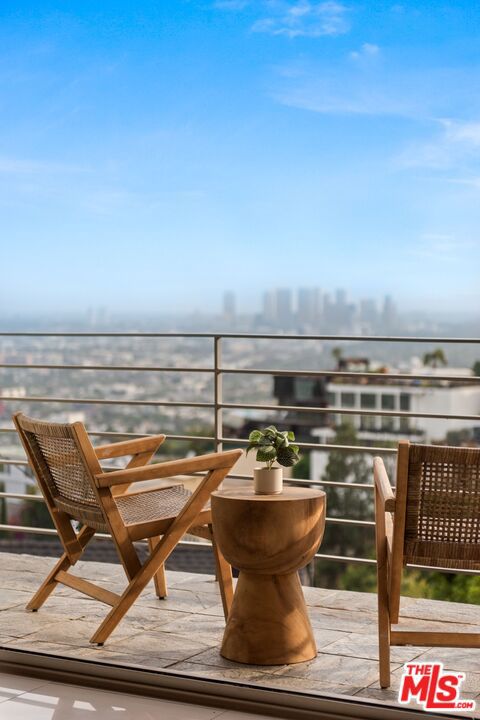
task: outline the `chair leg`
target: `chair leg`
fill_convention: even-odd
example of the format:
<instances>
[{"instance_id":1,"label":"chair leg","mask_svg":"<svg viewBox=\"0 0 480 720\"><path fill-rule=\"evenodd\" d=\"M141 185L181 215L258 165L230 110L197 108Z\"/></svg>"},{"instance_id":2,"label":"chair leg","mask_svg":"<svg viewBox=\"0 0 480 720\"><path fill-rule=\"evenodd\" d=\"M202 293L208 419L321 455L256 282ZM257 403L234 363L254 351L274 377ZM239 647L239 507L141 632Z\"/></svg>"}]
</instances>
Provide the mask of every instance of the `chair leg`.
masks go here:
<instances>
[{"instance_id":1,"label":"chair leg","mask_svg":"<svg viewBox=\"0 0 480 720\"><path fill-rule=\"evenodd\" d=\"M378 621L379 643L379 664L380 686L383 688L389 688L391 683L390 672L390 621L388 611L388 606L386 602L381 601L379 592L378 603Z\"/></svg>"},{"instance_id":2,"label":"chair leg","mask_svg":"<svg viewBox=\"0 0 480 720\"><path fill-rule=\"evenodd\" d=\"M37 611L45 602L58 584L56 577L60 571L66 571L75 564L76 560L72 562L66 551L61 557L47 576L42 584L27 605L26 610L33 612ZM84 527L79 533L77 538L81 545L83 550L96 531L91 528Z\"/></svg>"},{"instance_id":3,"label":"chair leg","mask_svg":"<svg viewBox=\"0 0 480 720\"><path fill-rule=\"evenodd\" d=\"M376 503L376 540L377 562L377 591L378 613L379 660L379 673L380 687L387 688L391 685L390 670L390 637L391 625L389 609L388 582L388 560L387 541L385 529L385 516L384 512L378 512L378 508L379 500L376 493L375 497Z\"/></svg>"},{"instance_id":4,"label":"chair leg","mask_svg":"<svg viewBox=\"0 0 480 720\"><path fill-rule=\"evenodd\" d=\"M163 563L154 576L154 580L155 590L158 598L162 600L166 598L168 594L167 587L166 577L165 572L165 566ZM160 540L160 537L152 537L154 538L149 538L148 542L150 551L152 552Z\"/></svg>"},{"instance_id":5,"label":"chair leg","mask_svg":"<svg viewBox=\"0 0 480 720\"><path fill-rule=\"evenodd\" d=\"M35 594L26 606L26 610L33 612L37 611L41 607L58 584L58 582L55 578L59 571L66 571L73 565L65 552L51 571Z\"/></svg>"},{"instance_id":6,"label":"chair leg","mask_svg":"<svg viewBox=\"0 0 480 720\"><path fill-rule=\"evenodd\" d=\"M233 586L232 569L230 565L223 556L212 534L212 538L211 540L215 558L216 566L216 579L218 579L225 619L227 620L229 615L233 599Z\"/></svg>"},{"instance_id":7,"label":"chair leg","mask_svg":"<svg viewBox=\"0 0 480 720\"><path fill-rule=\"evenodd\" d=\"M132 579L117 603L108 614L89 641L93 644L103 645L147 585L154 577L164 563L168 555L172 548L164 549L166 544L167 538L163 537L161 541L155 548L151 555Z\"/></svg>"}]
</instances>

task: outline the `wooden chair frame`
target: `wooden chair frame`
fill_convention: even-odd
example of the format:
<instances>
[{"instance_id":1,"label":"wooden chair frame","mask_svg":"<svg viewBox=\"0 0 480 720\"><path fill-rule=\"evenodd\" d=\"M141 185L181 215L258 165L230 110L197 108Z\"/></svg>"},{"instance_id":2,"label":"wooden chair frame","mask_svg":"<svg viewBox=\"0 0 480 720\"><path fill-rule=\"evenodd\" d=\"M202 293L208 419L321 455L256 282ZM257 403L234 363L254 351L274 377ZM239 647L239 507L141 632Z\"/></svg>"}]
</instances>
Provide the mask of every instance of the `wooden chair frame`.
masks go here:
<instances>
[{"instance_id":1,"label":"wooden chair frame","mask_svg":"<svg viewBox=\"0 0 480 720\"><path fill-rule=\"evenodd\" d=\"M157 435L104 445L94 448L83 424L79 422L67 426L73 438L129 582L121 596L69 572L82 555L97 530L85 523L77 534L70 523L74 517L59 509L28 440L26 431L53 425L31 420L19 412L12 417L65 551L26 607L31 611L38 611L58 584L65 585L108 605L112 608L89 641L102 646L149 582L153 579L158 597L162 600L167 594L164 566L168 557L186 532L211 540L213 548L224 613L226 619L233 599L233 589L231 568L222 555L215 541L212 529L211 510L205 508L211 494L220 484L242 454L241 449L208 454L191 458L147 465L165 439L166 435ZM114 499L120 495L149 493L151 489L129 490L137 482L170 478L180 475L206 472L197 488L176 516L133 524L125 524ZM102 469L100 460L132 455L126 469L110 471ZM142 565L139 559L133 543L139 540L148 540L150 554Z\"/></svg>"},{"instance_id":2,"label":"wooden chair frame","mask_svg":"<svg viewBox=\"0 0 480 720\"><path fill-rule=\"evenodd\" d=\"M378 594L378 620L380 685L384 689L391 685L390 670L390 647L406 645L418 646L480 648L480 633L440 632L392 630L392 626L399 623L401 579L405 563L404 546L407 506L410 442L400 440L398 448L396 493L393 492L382 458L375 457L374 466L377 572Z\"/></svg>"}]
</instances>

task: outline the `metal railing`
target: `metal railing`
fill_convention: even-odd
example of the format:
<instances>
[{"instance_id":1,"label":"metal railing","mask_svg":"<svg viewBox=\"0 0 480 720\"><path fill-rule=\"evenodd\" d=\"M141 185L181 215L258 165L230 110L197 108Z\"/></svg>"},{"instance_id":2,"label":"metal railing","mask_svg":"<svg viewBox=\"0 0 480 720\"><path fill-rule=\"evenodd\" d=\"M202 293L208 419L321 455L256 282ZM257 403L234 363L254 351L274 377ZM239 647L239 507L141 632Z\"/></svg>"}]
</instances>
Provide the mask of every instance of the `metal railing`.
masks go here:
<instances>
[{"instance_id":1,"label":"metal railing","mask_svg":"<svg viewBox=\"0 0 480 720\"><path fill-rule=\"evenodd\" d=\"M222 378L226 375L257 375L299 377L367 379L385 381L435 381L473 385L480 383L480 377L473 376L435 375L357 371L250 368L227 367L222 364L223 342L234 339L283 341L363 342L450 344L480 344L480 338L449 337L373 336L343 335L290 335L234 333L76 332L0 332L0 337L77 338L168 338L172 339L191 338L206 338L212 341L212 355L213 363L211 367L180 367L149 365L129 365L26 363L0 363L0 369L97 371L120 372L191 373L211 374L213 381L213 402L154 400L134 400L101 398L26 396L0 395L0 402L45 403L190 408L212 410L213 435L176 434L168 435L169 439L181 441L199 440L212 443L216 451L222 451L224 444L247 445L248 439L224 436L224 410L247 410L275 412L313 413L318 415L375 416L475 421L480 422L480 415L431 413L380 409L299 406L224 402ZM377 455L396 455L396 448L367 445L344 445L324 443L298 442L300 448L317 451L336 451ZM345 488L352 492L363 490L374 491L373 483L365 483L289 478L288 483L326 488ZM57 535L54 529L0 524L0 531L28 533L42 535ZM336 562L375 565L374 559L317 553L316 558ZM326 523L372 529L375 521L349 518L327 517ZM0 498L37 502L43 502L43 496L0 491ZM138 433L102 431L88 428L92 436L116 438L141 437ZM0 465L28 466L28 461L1 457ZM232 473L229 477L236 479L250 479L248 475ZM0 433L15 433L15 428L0 428ZM438 568L411 565L421 570L434 570ZM455 570L442 571L474 574L474 571ZM105 539L109 535L97 534L96 538ZM182 541L196 546L204 544Z\"/></svg>"}]
</instances>

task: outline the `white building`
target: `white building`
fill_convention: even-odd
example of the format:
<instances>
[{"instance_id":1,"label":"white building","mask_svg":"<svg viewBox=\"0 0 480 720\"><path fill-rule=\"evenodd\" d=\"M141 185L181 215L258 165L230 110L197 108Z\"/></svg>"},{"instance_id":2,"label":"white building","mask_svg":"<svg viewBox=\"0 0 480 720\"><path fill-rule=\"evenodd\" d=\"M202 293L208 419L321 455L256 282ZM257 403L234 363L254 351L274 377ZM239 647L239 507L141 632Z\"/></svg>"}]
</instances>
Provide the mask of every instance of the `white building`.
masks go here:
<instances>
[{"instance_id":1,"label":"white building","mask_svg":"<svg viewBox=\"0 0 480 720\"><path fill-rule=\"evenodd\" d=\"M472 377L472 370L464 368L432 368L424 366L411 368L413 375L424 375L426 379L398 380L389 379L387 370L384 379L363 377L355 382L349 378L339 378L327 384L328 401L330 407L354 410L404 412L425 414L479 416L478 419L460 419L386 415L332 414L332 425L313 431L321 444L329 444L335 436L335 427L348 420L356 427L359 444L374 446L380 442L396 442L400 439L408 439L414 442L429 443L442 442L450 431L475 428L480 428L480 384L465 381L439 380L436 376ZM328 452L314 451L311 455L311 479L321 479L328 461Z\"/></svg>"}]
</instances>

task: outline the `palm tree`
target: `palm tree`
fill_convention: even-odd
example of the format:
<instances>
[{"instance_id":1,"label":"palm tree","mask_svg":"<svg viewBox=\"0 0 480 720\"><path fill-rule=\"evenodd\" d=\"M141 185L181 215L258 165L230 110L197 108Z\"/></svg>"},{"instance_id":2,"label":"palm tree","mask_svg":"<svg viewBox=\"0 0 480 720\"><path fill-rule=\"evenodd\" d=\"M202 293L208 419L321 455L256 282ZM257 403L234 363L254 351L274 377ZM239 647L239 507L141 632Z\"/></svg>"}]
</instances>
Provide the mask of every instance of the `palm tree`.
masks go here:
<instances>
[{"instance_id":1,"label":"palm tree","mask_svg":"<svg viewBox=\"0 0 480 720\"><path fill-rule=\"evenodd\" d=\"M444 352L442 348L438 348L430 352L425 353L423 357L423 364L430 367L435 368L441 366L445 367L447 364L447 360Z\"/></svg>"},{"instance_id":2,"label":"palm tree","mask_svg":"<svg viewBox=\"0 0 480 720\"><path fill-rule=\"evenodd\" d=\"M342 348L338 347L334 347L331 352L332 355L336 362L337 368L338 368L343 355L343 351Z\"/></svg>"}]
</instances>

